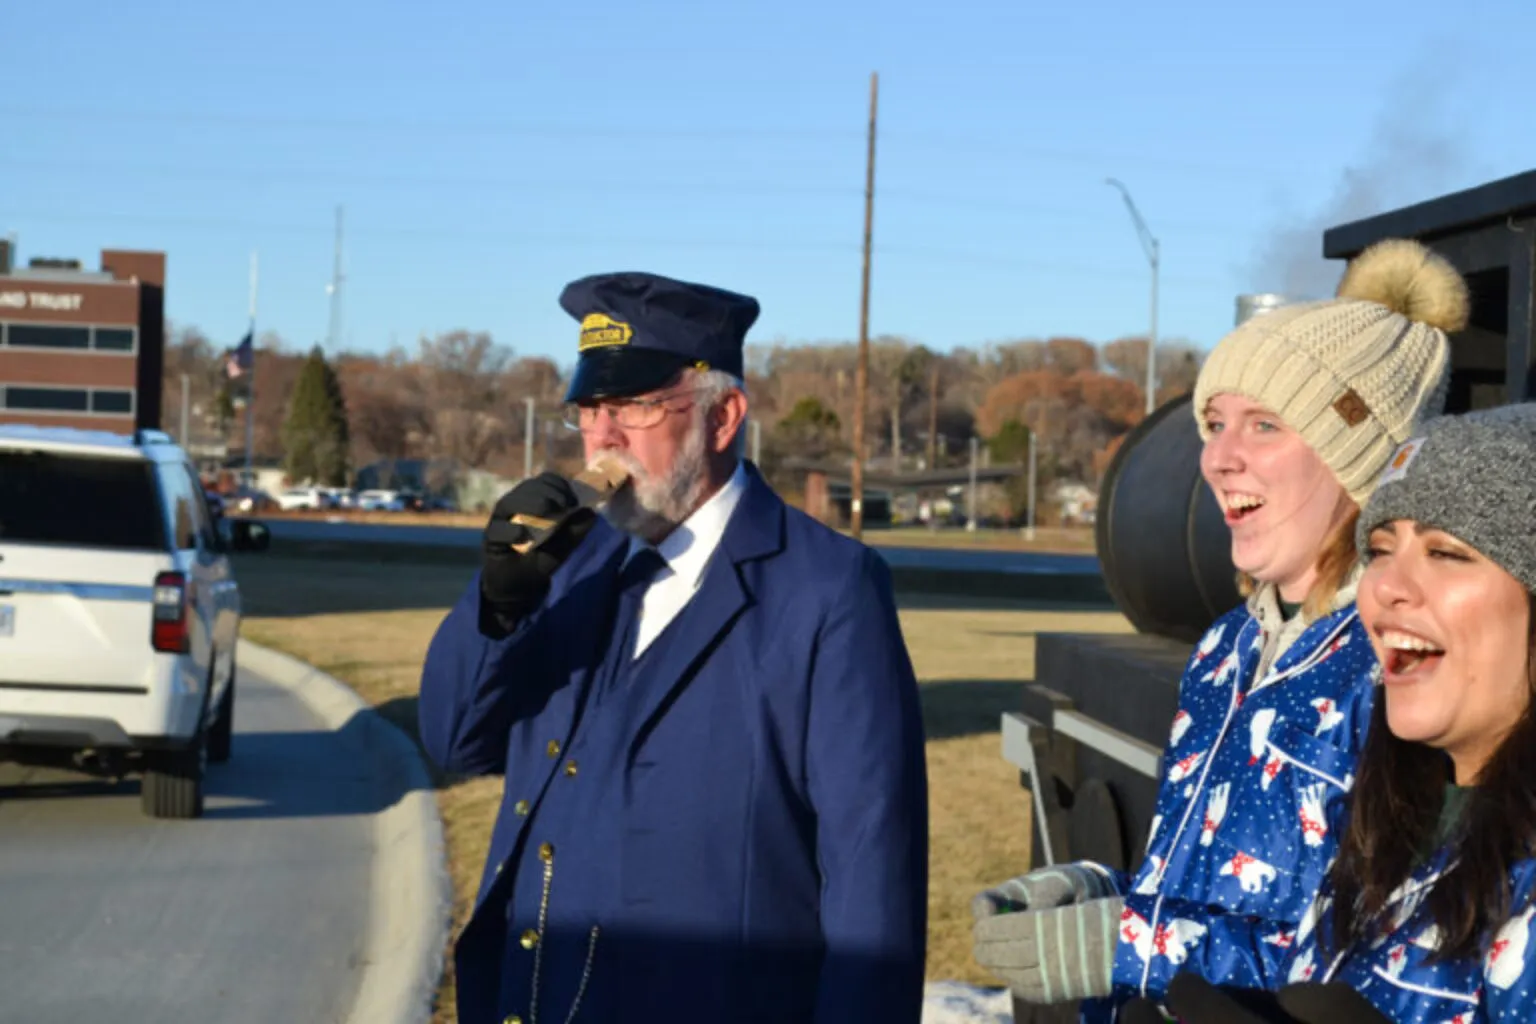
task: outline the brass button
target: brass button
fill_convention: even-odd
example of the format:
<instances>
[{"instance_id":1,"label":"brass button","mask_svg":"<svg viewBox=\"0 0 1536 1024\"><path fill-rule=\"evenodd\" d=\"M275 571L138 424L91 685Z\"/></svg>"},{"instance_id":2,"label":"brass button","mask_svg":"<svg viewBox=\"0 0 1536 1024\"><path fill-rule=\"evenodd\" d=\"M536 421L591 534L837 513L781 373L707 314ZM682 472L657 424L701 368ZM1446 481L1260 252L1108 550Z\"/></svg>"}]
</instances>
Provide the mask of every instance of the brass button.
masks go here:
<instances>
[{"instance_id":1,"label":"brass button","mask_svg":"<svg viewBox=\"0 0 1536 1024\"><path fill-rule=\"evenodd\" d=\"M561 744L556 740L550 740L547 746L547 754L549 758L553 759L558 757L561 752Z\"/></svg>"},{"instance_id":2,"label":"brass button","mask_svg":"<svg viewBox=\"0 0 1536 1024\"><path fill-rule=\"evenodd\" d=\"M538 933L532 929L528 929L523 932L520 938L520 943L523 948L527 950L531 950L538 944L539 938Z\"/></svg>"},{"instance_id":3,"label":"brass button","mask_svg":"<svg viewBox=\"0 0 1536 1024\"><path fill-rule=\"evenodd\" d=\"M504 1024L522 1024L522 1018L519 1016L514 1014L507 1017L503 1023Z\"/></svg>"},{"instance_id":4,"label":"brass button","mask_svg":"<svg viewBox=\"0 0 1536 1024\"><path fill-rule=\"evenodd\" d=\"M565 766L564 771L567 776L576 776L578 769L577 762L574 760L569 760Z\"/></svg>"},{"instance_id":5,"label":"brass button","mask_svg":"<svg viewBox=\"0 0 1536 1024\"><path fill-rule=\"evenodd\" d=\"M525 816L529 813L530 805L527 800L518 800L514 806L515 813L519 816Z\"/></svg>"},{"instance_id":6,"label":"brass button","mask_svg":"<svg viewBox=\"0 0 1536 1024\"><path fill-rule=\"evenodd\" d=\"M542 844L539 849L539 856L541 860L546 863L552 862L554 854L554 848L552 844L546 842Z\"/></svg>"}]
</instances>

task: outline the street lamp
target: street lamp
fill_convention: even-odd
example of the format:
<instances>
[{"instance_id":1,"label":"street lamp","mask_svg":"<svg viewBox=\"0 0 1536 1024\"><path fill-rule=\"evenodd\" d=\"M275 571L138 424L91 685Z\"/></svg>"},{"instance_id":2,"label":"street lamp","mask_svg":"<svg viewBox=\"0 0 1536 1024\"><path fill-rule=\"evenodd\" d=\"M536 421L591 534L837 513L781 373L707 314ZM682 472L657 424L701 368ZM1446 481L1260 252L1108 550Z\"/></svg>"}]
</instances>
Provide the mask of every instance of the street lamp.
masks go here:
<instances>
[{"instance_id":1,"label":"street lamp","mask_svg":"<svg viewBox=\"0 0 1536 1024\"><path fill-rule=\"evenodd\" d=\"M1157 341L1159 258L1159 244L1146 225L1125 186L1115 178L1107 178L1105 183L1120 190L1126 204L1151 267L1151 323L1146 375L1146 412L1149 417L1155 409L1155 353Z\"/></svg>"}]
</instances>

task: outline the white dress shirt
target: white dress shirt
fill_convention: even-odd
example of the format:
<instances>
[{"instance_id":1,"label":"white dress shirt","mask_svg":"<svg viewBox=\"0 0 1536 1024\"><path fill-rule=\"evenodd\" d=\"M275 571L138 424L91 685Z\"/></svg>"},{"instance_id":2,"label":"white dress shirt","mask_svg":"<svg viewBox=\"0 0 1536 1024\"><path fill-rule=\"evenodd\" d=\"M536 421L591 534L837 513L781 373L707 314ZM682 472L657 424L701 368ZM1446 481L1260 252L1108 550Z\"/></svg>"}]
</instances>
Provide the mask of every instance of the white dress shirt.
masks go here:
<instances>
[{"instance_id":1,"label":"white dress shirt","mask_svg":"<svg viewBox=\"0 0 1536 1024\"><path fill-rule=\"evenodd\" d=\"M656 548L666 564L647 589L642 599L634 652L636 659L690 601L701 585L705 570L745 489L746 481L744 466L740 462L727 483L662 541ZM647 545L631 537L626 562Z\"/></svg>"}]
</instances>

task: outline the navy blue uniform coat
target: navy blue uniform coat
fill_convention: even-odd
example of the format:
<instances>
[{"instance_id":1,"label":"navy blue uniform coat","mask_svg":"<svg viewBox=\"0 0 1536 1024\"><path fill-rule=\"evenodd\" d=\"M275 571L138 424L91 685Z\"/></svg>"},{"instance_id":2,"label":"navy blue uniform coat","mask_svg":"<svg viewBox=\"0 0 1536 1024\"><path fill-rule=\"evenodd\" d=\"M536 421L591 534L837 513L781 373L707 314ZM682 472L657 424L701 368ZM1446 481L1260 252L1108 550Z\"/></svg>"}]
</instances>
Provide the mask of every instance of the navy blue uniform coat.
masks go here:
<instances>
[{"instance_id":1,"label":"navy blue uniform coat","mask_svg":"<svg viewBox=\"0 0 1536 1024\"><path fill-rule=\"evenodd\" d=\"M542 609L501 640L482 633L477 578L440 626L423 667L420 732L432 760L449 772L505 775L505 788L474 913L455 952L461 1024L539 1017L557 1024L577 1005L576 1021L918 1024L921 1013L926 925L927 805L923 735L917 688L896 615L888 571L879 556L785 505L749 466L747 486L693 598L655 642L623 716L590 708L594 663L602 657L627 538L601 521L557 574ZM541 859L555 876L539 907ZM589 733L604 750L581 746Z\"/></svg>"}]
</instances>

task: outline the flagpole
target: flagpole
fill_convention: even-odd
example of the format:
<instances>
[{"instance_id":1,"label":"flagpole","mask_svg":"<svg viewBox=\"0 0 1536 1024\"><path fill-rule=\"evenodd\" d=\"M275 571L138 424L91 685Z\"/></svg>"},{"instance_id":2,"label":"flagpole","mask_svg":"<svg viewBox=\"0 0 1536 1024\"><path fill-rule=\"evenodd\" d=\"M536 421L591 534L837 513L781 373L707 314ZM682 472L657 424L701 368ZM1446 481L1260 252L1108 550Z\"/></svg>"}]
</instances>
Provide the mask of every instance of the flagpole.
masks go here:
<instances>
[{"instance_id":1,"label":"flagpole","mask_svg":"<svg viewBox=\"0 0 1536 1024\"><path fill-rule=\"evenodd\" d=\"M249 335L251 339L251 362L247 383L245 461L245 482L247 487L254 488L253 456L254 429L255 377L256 363L254 345L254 336L257 308L258 266L258 255L254 250L251 255L249 318Z\"/></svg>"}]
</instances>

